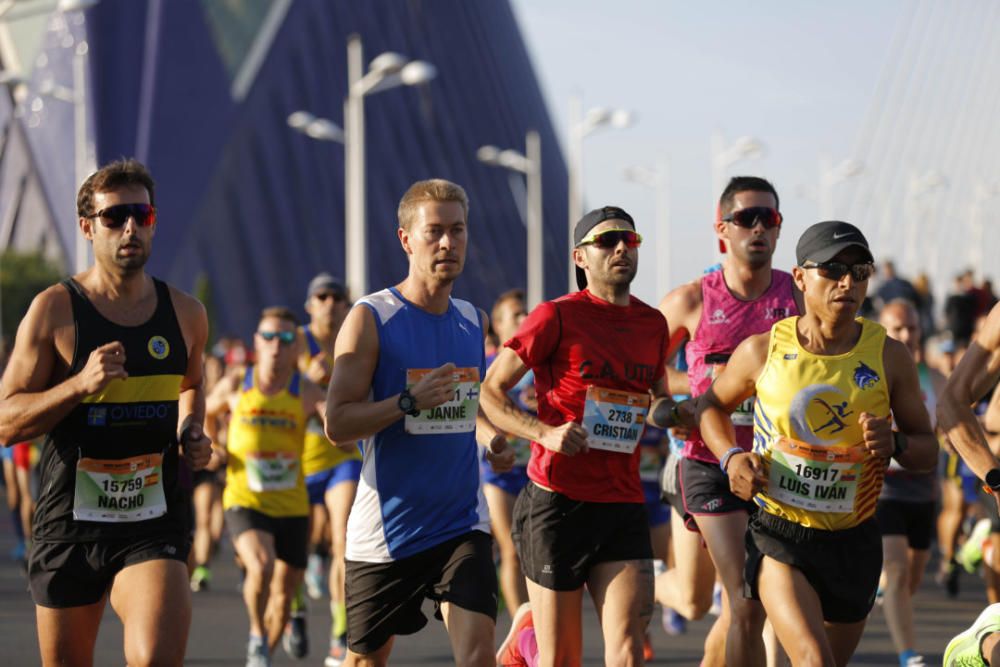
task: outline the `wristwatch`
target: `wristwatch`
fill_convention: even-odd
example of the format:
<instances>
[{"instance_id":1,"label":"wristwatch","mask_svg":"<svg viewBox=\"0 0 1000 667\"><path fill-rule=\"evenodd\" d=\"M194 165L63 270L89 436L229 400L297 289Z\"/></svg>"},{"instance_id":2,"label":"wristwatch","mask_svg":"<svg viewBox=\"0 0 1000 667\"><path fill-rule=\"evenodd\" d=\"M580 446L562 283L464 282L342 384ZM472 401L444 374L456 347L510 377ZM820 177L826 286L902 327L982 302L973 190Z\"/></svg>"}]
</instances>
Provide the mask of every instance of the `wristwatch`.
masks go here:
<instances>
[{"instance_id":1,"label":"wristwatch","mask_svg":"<svg viewBox=\"0 0 1000 667\"><path fill-rule=\"evenodd\" d=\"M416 406L416 400L408 389L404 389L400 394L396 404L403 413L413 416L419 415L420 411Z\"/></svg>"},{"instance_id":2,"label":"wristwatch","mask_svg":"<svg viewBox=\"0 0 1000 667\"><path fill-rule=\"evenodd\" d=\"M1000 468L993 468L987 472L984 478L985 483L993 492L1000 492Z\"/></svg>"}]
</instances>

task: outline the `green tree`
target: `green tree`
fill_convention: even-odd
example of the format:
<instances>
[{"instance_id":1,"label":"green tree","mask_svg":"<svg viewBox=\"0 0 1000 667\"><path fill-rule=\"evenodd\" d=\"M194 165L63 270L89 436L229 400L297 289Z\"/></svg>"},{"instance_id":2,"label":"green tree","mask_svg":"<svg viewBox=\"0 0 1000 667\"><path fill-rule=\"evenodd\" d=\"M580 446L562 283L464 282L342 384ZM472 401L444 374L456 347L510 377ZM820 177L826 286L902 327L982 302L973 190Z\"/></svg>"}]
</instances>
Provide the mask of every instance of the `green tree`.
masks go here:
<instances>
[{"instance_id":1,"label":"green tree","mask_svg":"<svg viewBox=\"0 0 1000 667\"><path fill-rule=\"evenodd\" d=\"M63 273L59 267L47 259L40 252L26 253L8 249L0 253L0 335L12 341L21 320L25 315L32 300L43 289L62 279Z\"/></svg>"}]
</instances>

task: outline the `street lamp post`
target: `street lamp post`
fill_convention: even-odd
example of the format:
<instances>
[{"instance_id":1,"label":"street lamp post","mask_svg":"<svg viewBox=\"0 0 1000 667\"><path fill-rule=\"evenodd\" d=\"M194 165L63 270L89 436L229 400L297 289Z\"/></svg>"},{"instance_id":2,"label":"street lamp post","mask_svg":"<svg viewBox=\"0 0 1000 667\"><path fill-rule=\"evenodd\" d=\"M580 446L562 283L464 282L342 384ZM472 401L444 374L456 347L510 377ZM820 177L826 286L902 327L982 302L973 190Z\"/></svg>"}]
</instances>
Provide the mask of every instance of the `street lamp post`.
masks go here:
<instances>
[{"instance_id":1,"label":"street lamp post","mask_svg":"<svg viewBox=\"0 0 1000 667\"><path fill-rule=\"evenodd\" d=\"M352 293L359 296L368 293L366 219L366 209L364 103L365 96L401 85L416 85L428 82L437 74L434 66L424 61L409 61L398 53L386 52L373 59L366 74L363 67L363 47L359 35L351 35L348 39L348 92L345 104L344 125L343 132L346 156L345 177L345 270L348 286Z\"/></svg>"},{"instance_id":2,"label":"street lamp post","mask_svg":"<svg viewBox=\"0 0 1000 667\"><path fill-rule=\"evenodd\" d=\"M583 215L583 175L584 171L583 148L583 139L600 128L609 126L615 128L624 129L635 123L635 115L626 109L609 109L601 107L590 108L584 116L582 112L582 101L577 94L570 97L570 113L567 162L569 199L568 204L569 220L568 229L569 249L573 248L573 233L575 224ZM570 292L576 291L575 266L571 260L568 267L568 288Z\"/></svg>"},{"instance_id":3,"label":"street lamp post","mask_svg":"<svg viewBox=\"0 0 1000 667\"><path fill-rule=\"evenodd\" d=\"M669 289L671 282L671 237L669 207L670 181L669 168L666 159L661 159L653 169L646 167L626 167L624 174L625 179L652 189L655 193L655 214L656 222L655 229L657 269L657 292L664 295Z\"/></svg>"},{"instance_id":4,"label":"street lamp post","mask_svg":"<svg viewBox=\"0 0 1000 667\"><path fill-rule=\"evenodd\" d=\"M741 160L763 156L765 149L764 145L755 138L747 136L740 137L727 147L725 139L721 133L716 132L711 136L710 145L711 150L710 154L712 169L712 199L716 202L725 186L725 174L727 169ZM715 208L713 204L713 220L715 215Z\"/></svg>"},{"instance_id":5,"label":"street lamp post","mask_svg":"<svg viewBox=\"0 0 1000 667\"><path fill-rule=\"evenodd\" d=\"M436 69L428 62L417 60L409 60L398 53L384 52L371 61L368 72L364 72L363 48L360 37L355 34L347 38L348 89L344 104L344 128L331 121L304 110L295 111L287 117L287 123L290 127L316 140L337 142L345 145L345 271L348 288L354 296L360 296L368 293L366 210L364 101L365 96L403 85L420 85L428 82L436 76Z\"/></svg>"},{"instance_id":6,"label":"street lamp post","mask_svg":"<svg viewBox=\"0 0 1000 667\"><path fill-rule=\"evenodd\" d=\"M859 175L864 170L861 162L851 158L846 159L834 166L829 157L824 155L820 158L819 169L819 198L820 220L829 220L834 216L833 193L835 186Z\"/></svg>"},{"instance_id":7,"label":"street lamp post","mask_svg":"<svg viewBox=\"0 0 1000 667\"><path fill-rule=\"evenodd\" d=\"M525 196L527 201L526 206L527 266L527 300L529 309L533 308L543 300L544 287L543 268L543 226L541 140L538 132L530 129L526 134L524 155L512 149L503 150L491 145L481 146L477 152L477 158L486 164L501 167L524 174L526 178Z\"/></svg>"}]
</instances>

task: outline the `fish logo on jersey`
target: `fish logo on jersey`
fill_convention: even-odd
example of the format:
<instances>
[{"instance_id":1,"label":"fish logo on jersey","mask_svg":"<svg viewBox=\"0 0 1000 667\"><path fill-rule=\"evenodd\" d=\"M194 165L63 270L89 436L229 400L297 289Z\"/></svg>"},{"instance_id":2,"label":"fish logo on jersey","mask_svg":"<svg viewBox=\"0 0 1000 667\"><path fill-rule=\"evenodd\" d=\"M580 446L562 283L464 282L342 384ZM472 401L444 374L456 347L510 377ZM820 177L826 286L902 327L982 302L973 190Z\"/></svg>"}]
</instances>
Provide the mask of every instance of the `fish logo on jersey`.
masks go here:
<instances>
[{"instance_id":1,"label":"fish logo on jersey","mask_svg":"<svg viewBox=\"0 0 1000 667\"><path fill-rule=\"evenodd\" d=\"M867 389L873 387L880 379L879 375L872 369L862 362L860 362L856 369L855 367L853 378L856 385L861 389Z\"/></svg>"}]
</instances>

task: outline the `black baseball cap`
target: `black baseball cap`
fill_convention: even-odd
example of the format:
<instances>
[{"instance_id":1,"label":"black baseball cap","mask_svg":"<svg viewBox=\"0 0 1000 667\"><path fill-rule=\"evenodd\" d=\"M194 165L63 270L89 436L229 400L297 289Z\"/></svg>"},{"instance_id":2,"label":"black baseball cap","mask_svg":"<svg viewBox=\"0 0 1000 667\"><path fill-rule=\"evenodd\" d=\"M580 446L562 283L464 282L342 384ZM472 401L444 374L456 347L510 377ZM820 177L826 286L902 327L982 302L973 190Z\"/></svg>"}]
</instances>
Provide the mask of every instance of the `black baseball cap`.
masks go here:
<instances>
[{"instance_id":1,"label":"black baseball cap","mask_svg":"<svg viewBox=\"0 0 1000 667\"><path fill-rule=\"evenodd\" d=\"M863 250L869 262L874 261L867 239L859 229L850 223L839 221L823 221L810 226L799 238L796 248L796 263L801 266L807 261L821 263L829 261L846 248L857 247Z\"/></svg>"},{"instance_id":2,"label":"black baseball cap","mask_svg":"<svg viewBox=\"0 0 1000 667\"><path fill-rule=\"evenodd\" d=\"M620 207L610 206L605 206L593 210L584 215L577 223L574 229L574 247L578 247L587 236L592 228L604 221L614 219L622 220L627 223L635 230L635 224L632 216ZM587 285L586 274L580 267L576 267L576 281L579 289L584 290Z\"/></svg>"},{"instance_id":3,"label":"black baseball cap","mask_svg":"<svg viewBox=\"0 0 1000 667\"><path fill-rule=\"evenodd\" d=\"M346 297L347 291L343 283L338 279L325 271L316 275L309 283L307 290L307 300L318 293L330 291L336 294L336 295Z\"/></svg>"}]
</instances>

